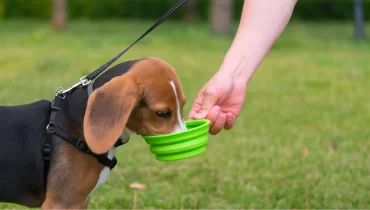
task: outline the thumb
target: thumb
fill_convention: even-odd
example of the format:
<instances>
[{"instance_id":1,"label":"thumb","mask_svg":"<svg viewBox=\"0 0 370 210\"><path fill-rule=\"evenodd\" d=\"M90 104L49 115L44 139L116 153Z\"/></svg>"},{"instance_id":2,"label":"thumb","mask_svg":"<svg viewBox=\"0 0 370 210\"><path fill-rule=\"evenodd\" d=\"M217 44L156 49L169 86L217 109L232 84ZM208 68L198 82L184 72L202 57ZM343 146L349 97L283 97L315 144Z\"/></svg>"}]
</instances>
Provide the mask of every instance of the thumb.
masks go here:
<instances>
[{"instance_id":1,"label":"thumb","mask_svg":"<svg viewBox=\"0 0 370 210\"><path fill-rule=\"evenodd\" d=\"M217 92L215 91L206 90L204 93L203 100L201 104L200 104L201 106L198 112L196 113L194 118L197 119L202 119L206 118L206 117L211 109L213 108L217 101Z\"/></svg>"}]
</instances>

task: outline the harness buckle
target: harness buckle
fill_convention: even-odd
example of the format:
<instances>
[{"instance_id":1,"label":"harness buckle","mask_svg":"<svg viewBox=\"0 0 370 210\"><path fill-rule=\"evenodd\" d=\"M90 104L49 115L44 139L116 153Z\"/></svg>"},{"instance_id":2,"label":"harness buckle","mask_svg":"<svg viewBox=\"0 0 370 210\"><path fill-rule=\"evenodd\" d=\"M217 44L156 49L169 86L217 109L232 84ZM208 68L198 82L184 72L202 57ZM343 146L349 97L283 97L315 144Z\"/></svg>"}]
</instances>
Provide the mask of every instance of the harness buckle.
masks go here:
<instances>
[{"instance_id":1,"label":"harness buckle","mask_svg":"<svg viewBox=\"0 0 370 210\"><path fill-rule=\"evenodd\" d=\"M81 150L82 151L87 153L91 151L90 150L87 145L86 142L80 140L78 141L77 141L75 145L77 149Z\"/></svg>"},{"instance_id":2,"label":"harness buckle","mask_svg":"<svg viewBox=\"0 0 370 210\"><path fill-rule=\"evenodd\" d=\"M48 124L46 128L47 133L51 134L55 132L56 126L57 125L52 124Z\"/></svg>"},{"instance_id":3,"label":"harness buckle","mask_svg":"<svg viewBox=\"0 0 370 210\"><path fill-rule=\"evenodd\" d=\"M50 160L51 156L51 154L52 148L50 144L44 144L43 147L42 156L43 160Z\"/></svg>"},{"instance_id":4,"label":"harness buckle","mask_svg":"<svg viewBox=\"0 0 370 210\"><path fill-rule=\"evenodd\" d=\"M61 87L56 91L56 95L54 96L59 96L57 95L62 96L62 100L63 99L66 97L65 90Z\"/></svg>"}]
</instances>

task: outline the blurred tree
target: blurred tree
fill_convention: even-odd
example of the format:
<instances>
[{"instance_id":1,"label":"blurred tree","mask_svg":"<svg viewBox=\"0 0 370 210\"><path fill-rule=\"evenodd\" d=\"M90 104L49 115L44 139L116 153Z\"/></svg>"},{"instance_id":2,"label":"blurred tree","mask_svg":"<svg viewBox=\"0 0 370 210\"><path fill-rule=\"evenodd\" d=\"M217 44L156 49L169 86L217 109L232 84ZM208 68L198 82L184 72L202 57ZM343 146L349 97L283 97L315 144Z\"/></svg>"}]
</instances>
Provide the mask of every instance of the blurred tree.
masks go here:
<instances>
[{"instance_id":1,"label":"blurred tree","mask_svg":"<svg viewBox=\"0 0 370 210\"><path fill-rule=\"evenodd\" d=\"M59 30L65 30L67 27L67 20L68 16L67 11L67 0L53 0L52 22L54 29Z\"/></svg>"},{"instance_id":2,"label":"blurred tree","mask_svg":"<svg viewBox=\"0 0 370 210\"><path fill-rule=\"evenodd\" d=\"M3 0L0 0L0 20L2 20L4 18L5 4Z\"/></svg>"},{"instance_id":3,"label":"blurred tree","mask_svg":"<svg viewBox=\"0 0 370 210\"><path fill-rule=\"evenodd\" d=\"M323 3L324 10L328 12L329 14L333 15L334 12L335 14L335 0L325 0Z\"/></svg>"},{"instance_id":4,"label":"blurred tree","mask_svg":"<svg viewBox=\"0 0 370 210\"><path fill-rule=\"evenodd\" d=\"M197 4L197 0L189 0L184 6L184 13L183 20L186 22L192 22L196 20L197 16L197 7L196 9Z\"/></svg>"},{"instance_id":5,"label":"blurred tree","mask_svg":"<svg viewBox=\"0 0 370 210\"><path fill-rule=\"evenodd\" d=\"M233 0L212 0L211 5L211 26L214 33L220 35L229 35L232 33L233 5Z\"/></svg>"},{"instance_id":6,"label":"blurred tree","mask_svg":"<svg viewBox=\"0 0 370 210\"><path fill-rule=\"evenodd\" d=\"M358 39L364 39L365 37L365 30L364 17L364 13L363 4L362 0L354 0L354 12L355 30L355 37Z\"/></svg>"}]
</instances>

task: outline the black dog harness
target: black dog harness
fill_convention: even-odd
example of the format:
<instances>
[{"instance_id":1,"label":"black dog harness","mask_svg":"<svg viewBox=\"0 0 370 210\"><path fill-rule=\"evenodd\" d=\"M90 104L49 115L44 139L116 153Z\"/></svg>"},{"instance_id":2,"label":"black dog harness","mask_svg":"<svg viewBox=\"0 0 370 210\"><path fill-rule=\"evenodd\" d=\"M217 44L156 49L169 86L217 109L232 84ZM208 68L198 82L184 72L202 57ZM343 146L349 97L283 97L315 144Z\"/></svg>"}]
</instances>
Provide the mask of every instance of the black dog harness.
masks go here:
<instances>
[{"instance_id":1,"label":"black dog harness","mask_svg":"<svg viewBox=\"0 0 370 210\"><path fill-rule=\"evenodd\" d=\"M111 160L105 155L98 155L92 152L89 148L85 141L80 140L67 132L57 124L57 114L62 105L65 98L67 94L78 88L87 86L88 96L93 92L93 89L91 81L97 77L107 68L126 52L135 44L148 34L150 32L158 26L166 19L184 4L189 0L180 0L167 12L140 37L128 47L113 58L105 64L86 76L82 77L79 82L69 88L65 90L61 87L57 92L55 98L51 103L51 107L49 123L46 128L48 136L43 146L42 155L44 162L45 185L46 185L50 162L53 149L52 140L52 136L55 135L59 136L63 139L68 142L80 151L88 154L96 158L98 162L108 167L112 170L117 163L117 159L114 156ZM121 146L129 141L129 137L123 139L119 138L113 147Z\"/></svg>"},{"instance_id":2,"label":"black dog harness","mask_svg":"<svg viewBox=\"0 0 370 210\"><path fill-rule=\"evenodd\" d=\"M49 122L47 126L46 131L49 135L44 144L42 156L45 164L44 168L45 178L46 180L50 163L52 148L52 135L58 135L78 149L80 151L91 155L96 158L98 162L108 167L112 170L117 163L117 159L114 157L111 159L104 155L98 155L92 152L89 148L86 142L75 137L71 135L58 125L56 120L58 112L63 103L66 95L62 96L57 93L55 98L51 104L51 112ZM128 136L123 139L119 138L114 145L114 147L118 147L128 142L130 137ZM89 97L93 91L93 83L89 83L87 90Z\"/></svg>"}]
</instances>

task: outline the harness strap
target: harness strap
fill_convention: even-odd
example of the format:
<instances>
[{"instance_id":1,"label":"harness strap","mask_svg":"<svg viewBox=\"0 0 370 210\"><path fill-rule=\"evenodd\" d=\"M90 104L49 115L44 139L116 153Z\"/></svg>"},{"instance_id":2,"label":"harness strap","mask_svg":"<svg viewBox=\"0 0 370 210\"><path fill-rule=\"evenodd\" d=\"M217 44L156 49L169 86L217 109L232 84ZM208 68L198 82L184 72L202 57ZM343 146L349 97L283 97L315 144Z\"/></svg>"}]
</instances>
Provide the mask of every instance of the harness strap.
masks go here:
<instances>
[{"instance_id":1,"label":"harness strap","mask_svg":"<svg viewBox=\"0 0 370 210\"><path fill-rule=\"evenodd\" d=\"M53 148L52 147L52 138L51 136L47 136L42 149L42 157L44 161L44 179L46 184L47 182L47 176L49 171L50 163L51 156ZM47 134L52 134L51 130L55 128L56 118L57 113L59 110L63 100L65 96L60 96L62 95L57 94L51 105L50 116L49 123L47 127L46 128Z\"/></svg>"},{"instance_id":2,"label":"harness strap","mask_svg":"<svg viewBox=\"0 0 370 210\"><path fill-rule=\"evenodd\" d=\"M54 133L61 137L65 140L71 144L79 150L90 155L91 155L97 159L99 163L100 163L108 167L112 170L115 166L117 163L117 159L114 157L111 161L107 156L103 155L98 155L93 153L89 148L85 141L80 140L76 138L69 134L61 128L59 127L55 127Z\"/></svg>"},{"instance_id":3,"label":"harness strap","mask_svg":"<svg viewBox=\"0 0 370 210\"><path fill-rule=\"evenodd\" d=\"M88 90L89 96L93 90L91 82L94 79L98 76L107 68L126 52L134 45L143 38L149 33L157 27L172 14L189 0L180 0L169 10L156 22L143 34L134 42L128 47L105 64L100 67L86 76L82 77L79 82L75 84L71 87L65 90L62 88L58 90L55 98L52 103L49 123L46 129L48 136L43 146L42 155L44 162L44 175L45 183L47 183L47 177L49 170L50 160L53 149L52 146L52 136L50 135L56 134L62 137L81 151L83 151L95 157L99 162L106 166L110 167L111 169L115 166L117 162L116 157L111 160L105 156L93 154L85 143L72 136L66 132L56 124L56 119L57 113L67 93L72 91L77 88L83 87L89 85ZM115 145L117 147L127 142L128 142L129 138L123 140L119 138Z\"/></svg>"},{"instance_id":4,"label":"harness strap","mask_svg":"<svg viewBox=\"0 0 370 210\"><path fill-rule=\"evenodd\" d=\"M93 83L90 83L87 87L87 91L89 96L93 93Z\"/></svg>"},{"instance_id":5,"label":"harness strap","mask_svg":"<svg viewBox=\"0 0 370 210\"><path fill-rule=\"evenodd\" d=\"M48 136L43 146L42 157L44 161L44 179L47 184L47 178L49 171L51 156L53 150L52 143L52 135L58 135L64 140L68 142L80 151L88 154L96 158L98 162L108 167L112 170L117 164L117 160L114 156L111 160L105 154L98 155L92 152L85 141L79 139L74 137L57 125L56 119L57 113L59 110L65 97L57 94L55 98L51 104L51 112L50 116L49 123L46 129ZM114 145L114 147L118 147L128 142L130 137L127 134L124 139L119 138ZM91 83L88 89L88 96L94 91Z\"/></svg>"}]
</instances>

